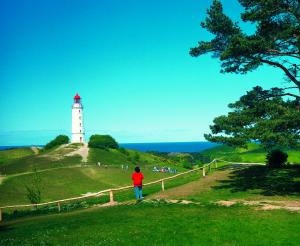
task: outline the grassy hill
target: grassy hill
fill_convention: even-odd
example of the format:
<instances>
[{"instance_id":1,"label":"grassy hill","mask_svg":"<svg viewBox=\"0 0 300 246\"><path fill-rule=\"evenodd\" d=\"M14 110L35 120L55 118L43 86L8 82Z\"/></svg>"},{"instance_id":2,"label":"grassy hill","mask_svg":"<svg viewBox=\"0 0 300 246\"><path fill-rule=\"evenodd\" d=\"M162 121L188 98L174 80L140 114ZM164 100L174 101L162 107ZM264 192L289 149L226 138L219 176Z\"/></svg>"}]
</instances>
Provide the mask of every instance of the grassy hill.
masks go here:
<instances>
[{"instance_id":1,"label":"grassy hill","mask_svg":"<svg viewBox=\"0 0 300 246\"><path fill-rule=\"evenodd\" d=\"M140 165L145 176L145 182L153 181L170 174L152 172L152 166L170 166L179 170L185 170L179 164L162 157L158 157L154 155L133 150L99 149L90 149L88 163L81 163L81 156L64 156L80 147L79 145L68 145L46 151L42 151L38 154L35 154L28 149L5 150L0 152L6 158L2 163L0 167L0 172L5 175L0 178L0 205L8 205L24 203L29 203L26 194L26 185L31 184L34 176L33 169L36 169L41 179L42 195L42 201L48 201L82 195L88 192L94 192L114 187L118 187L131 184L131 174L136 164ZM128 169L122 169L121 165L128 166ZM124 196L133 197L131 193ZM96 163L101 162L100 168Z\"/></svg>"},{"instance_id":2,"label":"grassy hill","mask_svg":"<svg viewBox=\"0 0 300 246\"><path fill-rule=\"evenodd\" d=\"M200 158L206 161L210 161L216 158L224 159L224 160L237 162L241 161L242 162L259 162L266 163L266 156L267 152L259 145L254 143L248 144L248 149L234 147L230 147L225 145L219 146L200 152ZM287 149L283 150L288 154L288 162L292 164L296 163L300 164L300 149Z\"/></svg>"},{"instance_id":3,"label":"grassy hill","mask_svg":"<svg viewBox=\"0 0 300 246\"><path fill-rule=\"evenodd\" d=\"M48 210L22 211L13 215L4 214L5 220L10 217L23 216L16 220L8 220L0 225L0 245L41 244L61 245L62 241L69 245L137 245L147 245L151 244L166 245L300 245L299 226L300 213L284 210L260 211L261 206L273 206L279 203L294 208L299 202L300 192L300 169L297 164L285 168L272 170L264 166L243 167L224 166L217 171L213 169L204 179L198 171L164 183L166 190L162 193L160 184L144 187L145 199L152 199L136 205L122 205L114 207L100 208L96 206L86 209L79 209L85 207L87 203L94 204L108 201L108 196L101 197L97 200L76 203L62 204L62 214L57 214L57 207L53 206ZM80 157L64 157L62 153L70 152L65 147L44 153L5 160L0 167L5 167L9 172L0 186L0 204L28 203L24 186L31 182L33 177L32 167L36 166L41 177L43 190L42 199L46 201L74 196L109 188L131 184L130 175L135 164L140 164L145 175L145 183L171 174L151 172L152 166L168 166L180 168L180 164L174 159L131 150L110 150L90 149L88 164L82 165ZM177 158L223 158L227 160L251 162L264 162L265 152L256 145L250 145L247 150L222 146L201 152L200 157L181 155ZM115 200L120 202L133 200L133 190L115 193ZM295 149L289 152L291 162L298 162L300 152ZM229 207L217 205L216 202L224 201L236 203ZM251 202L261 201L261 205L251 206L242 205L244 201ZM191 201L195 203L176 203L175 199ZM129 169L122 169L120 165L128 165ZM97 162L101 162L101 167L97 167ZM65 212L76 208L75 212ZM175 201L175 205L166 201ZM31 216L25 218L26 213ZM44 215L32 216L40 213Z\"/></svg>"},{"instance_id":4,"label":"grassy hill","mask_svg":"<svg viewBox=\"0 0 300 246\"><path fill-rule=\"evenodd\" d=\"M5 150L0 151L0 166L9 160L18 159L23 157L30 156L34 155L34 151L30 148L19 148L15 149L11 149Z\"/></svg>"},{"instance_id":5,"label":"grassy hill","mask_svg":"<svg viewBox=\"0 0 300 246\"><path fill-rule=\"evenodd\" d=\"M167 187L166 192L155 192L151 198L187 199L201 204L168 203L164 200L152 200L135 205L122 205L113 207L101 208L95 207L88 209L65 213L23 218L3 223L0 227L0 243L6 245L19 245L25 242L29 245L37 243L42 244L61 245L62 240L68 245L136 245L136 241L140 245L147 245L151 244L158 245L299 245L299 225L300 213L283 210L260 210L258 206L246 206L239 204L228 207L218 205L210 202L222 200L263 199L263 204L275 202L279 200L295 204L298 200L288 200L292 198L279 196L275 193L267 195L259 194L265 190L282 191L292 185L291 180L284 175L280 176L276 174L269 176L262 172L258 179L253 179L253 170L248 173L247 169L240 168L236 170L226 169L214 173L204 178L199 179L199 175L193 182L172 188ZM266 182L271 185L268 181L273 181L277 186L263 186L261 192L256 187ZM264 166L259 166L258 169L264 169ZM294 185L299 181L294 180ZM240 179L244 175L246 179ZM239 187L243 189L233 190ZM296 188L295 192L299 193Z\"/></svg>"},{"instance_id":6,"label":"grassy hill","mask_svg":"<svg viewBox=\"0 0 300 246\"><path fill-rule=\"evenodd\" d=\"M162 166L175 166L179 169L181 166L179 162L171 160L167 158L158 156L148 153L141 152L134 150L126 149L98 149L94 148L90 149L88 161L90 163L97 163L99 162L104 165L119 165L117 166L126 165L132 166L136 165L145 166L151 165Z\"/></svg>"}]
</instances>

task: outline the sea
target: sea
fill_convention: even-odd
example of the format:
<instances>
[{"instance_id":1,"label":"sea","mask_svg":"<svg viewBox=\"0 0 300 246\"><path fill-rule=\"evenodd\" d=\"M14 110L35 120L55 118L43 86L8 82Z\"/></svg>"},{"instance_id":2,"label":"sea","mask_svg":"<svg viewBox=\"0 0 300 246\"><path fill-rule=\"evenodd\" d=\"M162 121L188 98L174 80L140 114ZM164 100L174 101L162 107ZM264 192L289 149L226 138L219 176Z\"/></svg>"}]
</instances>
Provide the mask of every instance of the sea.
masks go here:
<instances>
[{"instance_id":1,"label":"sea","mask_svg":"<svg viewBox=\"0 0 300 246\"><path fill-rule=\"evenodd\" d=\"M217 144L209 142L203 142L170 142L150 143L128 143L120 144L120 146L125 148L132 149L144 152L150 151L165 152L186 152L184 153L198 152L217 146Z\"/></svg>"},{"instance_id":2,"label":"sea","mask_svg":"<svg viewBox=\"0 0 300 246\"><path fill-rule=\"evenodd\" d=\"M148 143L123 143L119 144L120 146L125 148L132 149L144 152L152 151L161 152L183 152L187 153L203 151L204 150L217 146L217 144L209 142L203 142L205 141L201 142L170 142ZM0 146L0 150L10 149L14 148L31 147L29 146ZM41 145L39 145L39 147L44 147Z\"/></svg>"}]
</instances>

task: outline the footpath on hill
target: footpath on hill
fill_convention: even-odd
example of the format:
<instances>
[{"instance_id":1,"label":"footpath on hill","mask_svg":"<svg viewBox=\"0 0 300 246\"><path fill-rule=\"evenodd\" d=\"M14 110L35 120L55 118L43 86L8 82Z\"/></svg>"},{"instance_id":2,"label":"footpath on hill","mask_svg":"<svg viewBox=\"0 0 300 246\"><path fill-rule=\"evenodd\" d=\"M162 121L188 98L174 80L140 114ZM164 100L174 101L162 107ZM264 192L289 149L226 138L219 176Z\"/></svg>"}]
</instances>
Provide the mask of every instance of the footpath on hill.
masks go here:
<instances>
[{"instance_id":1,"label":"footpath on hill","mask_svg":"<svg viewBox=\"0 0 300 246\"><path fill-rule=\"evenodd\" d=\"M82 162L87 162L88 158L89 150L88 144L86 143L82 146L80 146L80 148L72 152L65 155L65 156L69 156L80 155L82 158Z\"/></svg>"},{"instance_id":2,"label":"footpath on hill","mask_svg":"<svg viewBox=\"0 0 300 246\"><path fill-rule=\"evenodd\" d=\"M202 205L212 204L229 207L236 205L253 206L257 210L267 210L282 209L291 211L300 212L300 200L292 197L279 195L267 196L263 195L263 191L249 189L242 192L238 192L233 189L233 187L228 186L236 176L236 171L241 171L246 168L239 165L231 165L221 170L219 170L198 180L159 192L145 197L143 201L145 203L170 203ZM116 202L99 205L99 207L105 207L121 205L131 205L135 204L135 201L128 201L120 203Z\"/></svg>"}]
</instances>

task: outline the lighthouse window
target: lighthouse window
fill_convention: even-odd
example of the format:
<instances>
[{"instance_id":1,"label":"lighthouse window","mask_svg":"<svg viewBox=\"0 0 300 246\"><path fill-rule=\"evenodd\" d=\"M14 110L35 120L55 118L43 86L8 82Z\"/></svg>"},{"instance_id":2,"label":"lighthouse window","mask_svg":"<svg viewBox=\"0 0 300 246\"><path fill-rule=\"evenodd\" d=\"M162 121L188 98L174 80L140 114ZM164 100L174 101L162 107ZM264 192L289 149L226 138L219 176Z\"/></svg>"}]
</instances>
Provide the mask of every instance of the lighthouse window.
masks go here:
<instances>
[{"instance_id":1,"label":"lighthouse window","mask_svg":"<svg viewBox=\"0 0 300 246\"><path fill-rule=\"evenodd\" d=\"M81 120L81 117L79 115L79 120Z\"/></svg>"},{"instance_id":2,"label":"lighthouse window","mask_svg":"<svg viewBox=\"0 0 300 246\"><path fill-rule=\"evenodd\" d=\"M80 132L81 134L81 129Z\"/></svg>"},{"instance_id":3,"label":"lighthouse window","mask_svg":"<svg viewBox=\"0 0 300 246\"><path fill-rule=\"evenodd\" d=\"M80 114L80 109L79 112Z\"/></svg>"},{"instance_id":4,"label":"lighthouse window","mask_svg":"<svg viewBox=\"0 0 300 246\"><path fill-rule=\"evenodd\" d=\"M80 125L81 127L81 122Z\"/></svg>"}]
</instances>

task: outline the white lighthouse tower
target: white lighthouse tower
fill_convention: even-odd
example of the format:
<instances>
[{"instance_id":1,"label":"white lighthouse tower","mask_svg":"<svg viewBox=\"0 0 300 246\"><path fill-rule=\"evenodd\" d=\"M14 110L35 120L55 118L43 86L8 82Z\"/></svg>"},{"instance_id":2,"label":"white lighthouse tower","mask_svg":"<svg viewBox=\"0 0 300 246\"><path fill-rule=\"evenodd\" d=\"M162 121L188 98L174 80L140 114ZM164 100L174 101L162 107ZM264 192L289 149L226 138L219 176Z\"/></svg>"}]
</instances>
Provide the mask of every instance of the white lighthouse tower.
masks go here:
<instances>
[{"instance_id":1,"label":"white lighthouse tower","mask_svg":"<svg viewBox=\"0 0 300 246\"><path fill-rule=\"evenodd\" d=\"M72 108L72 143L84 143L84 136L83 117L83 107L81 102L81 98L77 93L74 97L74 102Z\"/></svg>"}]
</instances>

